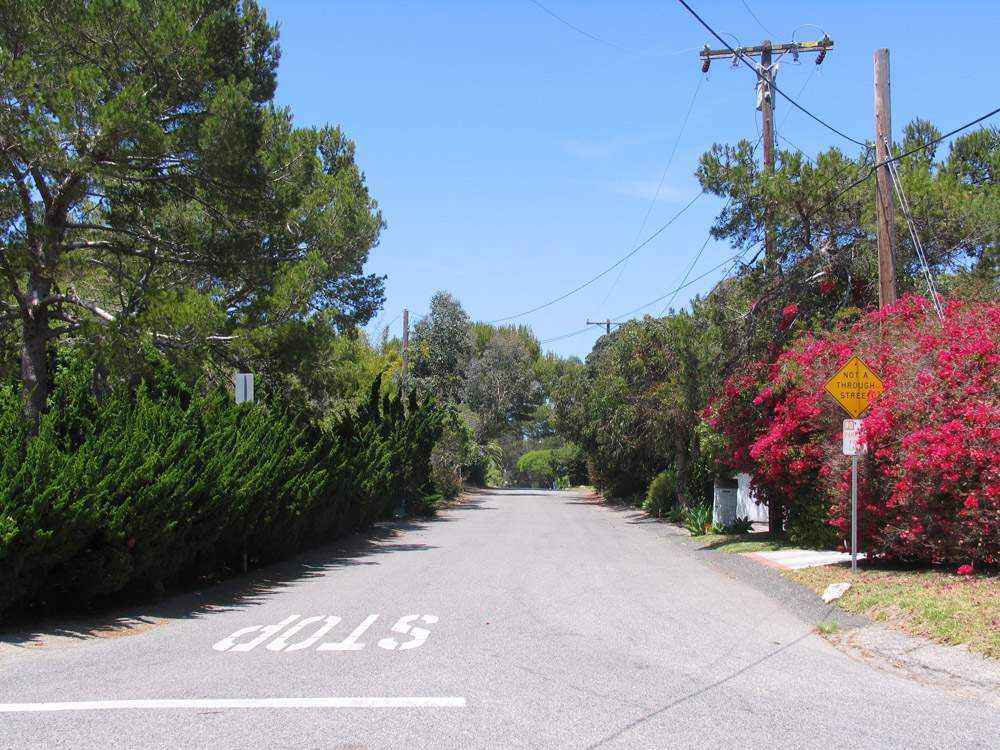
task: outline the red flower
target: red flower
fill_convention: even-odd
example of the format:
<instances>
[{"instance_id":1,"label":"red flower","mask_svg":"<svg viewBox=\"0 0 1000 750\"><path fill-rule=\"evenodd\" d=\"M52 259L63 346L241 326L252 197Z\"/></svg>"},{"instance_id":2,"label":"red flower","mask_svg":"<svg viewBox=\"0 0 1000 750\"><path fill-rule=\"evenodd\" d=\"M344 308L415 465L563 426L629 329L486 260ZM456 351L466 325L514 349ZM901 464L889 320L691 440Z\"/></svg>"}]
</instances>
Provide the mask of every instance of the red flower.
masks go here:
<instances>
[{"instance_id":1,"label":"red flower","mask_svg":"<svg viewBox=\"0 0 1000 750\"><path fill-rule=\"evenodd\" d=\"M969 564L965 564L961 566L956 571L958 575L971 575L973 572L973 565Z\"/></svg>"}]
</instances>

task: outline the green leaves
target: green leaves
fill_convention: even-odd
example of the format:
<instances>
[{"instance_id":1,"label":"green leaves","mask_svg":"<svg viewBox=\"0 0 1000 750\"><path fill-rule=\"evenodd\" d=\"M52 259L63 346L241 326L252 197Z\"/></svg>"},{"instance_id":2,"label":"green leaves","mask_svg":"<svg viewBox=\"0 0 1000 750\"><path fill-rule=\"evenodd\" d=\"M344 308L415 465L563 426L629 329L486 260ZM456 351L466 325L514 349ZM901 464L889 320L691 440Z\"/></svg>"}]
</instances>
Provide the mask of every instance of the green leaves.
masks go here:
<instances>
[{"instance_id":1,"label":"green leaves","mask_svg":"<svg viewBox=\"0 0 1000 750\"><path fill-rule=\"evenodd\" d=\"M0 311L21 318L0 340L33 354L21 377L31 394L29 417L36 422L52 380L44 350L68 337L125 351L144 336L188 363L199 361L208 369L237 359L257 369L291 375L285 360L272 356L274 341L293 342L289 327L325 341L336 332L352 334L375 314L384 299L384 279L362 273L368 255L384 224L354 158L354 144L336 127L294 129L290 112L272 105L278 56L276 29L253 0L12 0L4 5L0 34L0 139L7 146L0 164L0 259ZM30 313L18 300L42 300Z\"/></svg>"},{"instance_id":2,"label":"green leaves","mask_svg":"<svg viewBox=\"0 0 1000 750\"><path fill-rule=\"evenodd\" d=\"M430 403L412 402L405 411L399 396L383 398L378 379L358 417L345 416L324 433L294 412L262 404L236 405L227 394L213 390L178 392L170 370L161 361L148 369L161 376L142 383L135 392L120 386L103 402L95 401L88 387L95 369L80 357L61 369L54 397L62 407L44 418L38 436L29 438L20 416L20 405L9 389L0 389L0 552L5 575L0 578L0 610L51 603L72 607L121 590L157 591L174 582L238 568L245 553L252 562L264 562L351 531L387 515L402 500L423 511L434 491L431 481L431 452L441 432L441 413Z\"/></svg>"}]
</instances>

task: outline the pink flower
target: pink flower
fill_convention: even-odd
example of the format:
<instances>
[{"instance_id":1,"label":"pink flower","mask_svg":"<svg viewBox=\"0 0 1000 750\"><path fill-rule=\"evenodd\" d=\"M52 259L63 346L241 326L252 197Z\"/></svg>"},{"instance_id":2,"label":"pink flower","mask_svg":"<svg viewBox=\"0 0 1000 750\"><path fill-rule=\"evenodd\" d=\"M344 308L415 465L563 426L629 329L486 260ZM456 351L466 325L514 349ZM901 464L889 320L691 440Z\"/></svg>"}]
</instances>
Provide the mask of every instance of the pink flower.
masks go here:
<instances>
[{"instance_id":1,"label":"pink flower","mask_svg":"<svg viewBox=\"0 0 1000 750\"><path fill-rule=\"evenodd\" d=\"M956 571L958 575L971 575L973 572L973 565L969 564L965 564L961 566Z\"/></svg>"}]
</instances>

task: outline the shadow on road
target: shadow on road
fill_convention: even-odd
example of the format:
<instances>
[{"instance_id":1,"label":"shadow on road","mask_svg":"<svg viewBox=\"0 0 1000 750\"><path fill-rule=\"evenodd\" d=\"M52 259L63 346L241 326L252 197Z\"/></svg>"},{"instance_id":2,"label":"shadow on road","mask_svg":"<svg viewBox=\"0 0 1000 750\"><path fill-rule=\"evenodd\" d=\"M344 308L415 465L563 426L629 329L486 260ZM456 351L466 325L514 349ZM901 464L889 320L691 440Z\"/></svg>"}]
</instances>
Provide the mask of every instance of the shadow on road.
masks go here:
<instances>
[{"instance_id":1,"label":"shadow on road","mask_svg":"<svg viewBox=\"0 0 1000 750\"><path fill-rule=\"evenodd\" d=\"M160 600L123 603L120 599L96 611L43 616L26 614L0 625L0 659L5 650L41 648L59 641L125 637L149 630L170 620L198 618L216 612L250 607L262 602L275 592L307 579L319 577L338 568L379 564L378 557L386 553L419 552L435 548L431 545L402 541L403 534L452 520L446 515L382 522L367 530L303 552L289 559L264 566L222 581L193 584L170 591ZM450 511L493 509L477 497L470 497L450 507Z\"/></svg>"}]
</instances>

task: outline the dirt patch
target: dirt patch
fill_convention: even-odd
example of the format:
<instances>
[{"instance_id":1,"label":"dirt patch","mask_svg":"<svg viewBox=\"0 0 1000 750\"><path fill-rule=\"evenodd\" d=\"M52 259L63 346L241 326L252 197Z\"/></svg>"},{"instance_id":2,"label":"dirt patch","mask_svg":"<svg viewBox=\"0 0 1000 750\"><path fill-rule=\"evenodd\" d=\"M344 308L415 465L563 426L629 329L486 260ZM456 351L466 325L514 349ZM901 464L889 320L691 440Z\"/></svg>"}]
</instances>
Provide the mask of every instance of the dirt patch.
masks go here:
<instances>
[{"instance_id":1,"label":"dirt patch","mask_svg":"<svg viewBox=\"0 0 1000 750\"><path fill-rule=\"evenodd\" d=\"M80 619L64 621L55 627L26 630L16 630L0 633L0 654L56 647L65 647L97 639L113 639L129 637L147 632L168 622L167 618L149 617L123 617L113 619L97 618L92 620Z\"/></svg>"}]
</instances>

